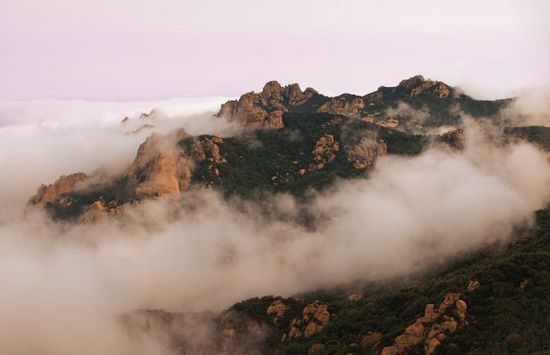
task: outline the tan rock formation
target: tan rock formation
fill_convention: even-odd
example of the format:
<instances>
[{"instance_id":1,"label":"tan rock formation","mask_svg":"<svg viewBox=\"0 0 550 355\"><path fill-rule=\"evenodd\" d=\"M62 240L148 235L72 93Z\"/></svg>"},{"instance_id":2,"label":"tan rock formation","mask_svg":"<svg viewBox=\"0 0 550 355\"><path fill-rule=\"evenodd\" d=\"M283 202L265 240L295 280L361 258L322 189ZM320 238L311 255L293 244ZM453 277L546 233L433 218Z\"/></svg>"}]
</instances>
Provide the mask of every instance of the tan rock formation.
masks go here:
<instances>
[{"instance_id":1,"label":"tan rock formation","mask_svg":"<svg viewBox=\"0 0 550 355\"><path fill-rule=\"evenodd\" d=\"M302 316L300 317L293 318L289 325L289 331L283 335L281 341L285 341L289 339L303 337L308 338L320 333L329 322L330 320L330 315L327 305L319 301L315 301L305 305L302 310ZM275 314L276 310L282 310L282 306L276 301L267 309L273 314Z\"/></svg>"},{"instance_id":2,"label":"tan rock formation","mask_svg":"<svg viewBox=\"0 0 550 355\"><path fill-rule=\"evenodd\" d=\"M465 148L466 140L464 132L462 129L455 129L457 130L452 130L444 133L440 136L440 140L450 145L450 146L460 150L464 150Z\"/></svg>"},{"instance_id":3,"label":"tan rock formation","mask_svg":"<svg viewBox=\"0 0 550 355\"><path fill-rule=\"evenodd\" d=\"M333 162L336 157L336 153L340 150L340 146L333 136L329 134L325 134L317 141L315 146L312 152L312 157L314 164L312 165L311 170L320 170L324 168L326 164Z\"/></svg>"},{"instance_id":4,"label":"tan rock formation","mask_svg":"<svg viewBox=\"0 0 550 355\"><path fill-rule=\"evenodd\" d=\"M243 128L247 129L268 128L283 128L283 114L291 108L305 104L309 99L319 94L314 90L309 88L302 92L299 86L295 84L283 87L277 81L270 81L264 86L263 90L259 93L250 92L243 95L237 100L232 100L222 104L217 116L232 120L237 120Z\"/></svg>"},{"instance_id":5,"label":"tan rock formation","mask_svg":"<svg viewBox=\"0 0 550 355\"><path fill-rule=\"evenodd\" d=\"M275 318L274 321L276 322L279 318L283 317L286 312L290 309L290 307L284 304L282 300L275 300L267 309L266 314Z\"/></svg>"},{"instance_id":6,"label":"tan rock formation","mask_svg":"<svg viewBox=\"0 0 550 355\"><path fill-rule=\"evenodd\" d=\"M371 136L365 136L358 143L347 149L347 159L351 162L355 169L365 169L373 165L377 158L381 156L385 156L387 153L387 146L383 140L375 138Z\"/></svg>"},{"instance_id":7,"label":"tan rock formation","mask_svg":"<svg viewBox=\"0 0 550 355\"><path fill-rule=\"evenodd\" d=\"M29 204L41 207L50 202L52 202L59 198L62 194L76 190L85 186L85 183L89 176L84 173L79 172L72 175L62 176L52 184L48 185L41 185L35 196L31 197Z\"/></svg>"},{"instance_id":8,"label":"tan rock formation","mask_svg":"<svg viewBox=\"0 0 550 355\"><path fill-rule=\"evenodd\" d=\"M354 117L358 116L359 113L365 106L362 98L358 97L349 98L345 96L340 96L334 98L320 106L317 110L319 112L326 112L346 115L347 116Z\"/></svg>"},{"instance_id":9,"label":"tan rock formation","mask_svg":"<svg viewBox=\"0 0 550 355\"><path fill-rule=\"evenodd\" d=\"M413 348L423 343L426 354L431 354L440 346L442 341L449 335L453 334L457 331L458 327L466 325L467 309L467 305L465 301L460 298L460 293L448 293L437 309L435 308L434 304L427 304L425 307L424 315L416 320L416 322L407 327L402 334L395 339L395 344L382 349L381 354L389 355L406 354ZM450 311L454 316L447 315Z\"/></svg>"}]
</instances>

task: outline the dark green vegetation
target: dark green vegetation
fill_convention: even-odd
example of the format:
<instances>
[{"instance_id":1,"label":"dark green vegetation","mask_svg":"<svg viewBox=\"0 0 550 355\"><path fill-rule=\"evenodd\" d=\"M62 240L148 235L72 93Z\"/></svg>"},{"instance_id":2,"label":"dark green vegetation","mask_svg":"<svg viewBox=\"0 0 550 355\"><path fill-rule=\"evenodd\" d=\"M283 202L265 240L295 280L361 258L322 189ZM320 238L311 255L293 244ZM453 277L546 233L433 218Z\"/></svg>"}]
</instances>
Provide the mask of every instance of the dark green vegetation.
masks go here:
<instances>
[{"instance_id":1,"label":"dark green vegetation","mask_svg":"<svg viewBox=\"0 0 550 355\"><path fill-rule=\"evenodd\" d=\"M532 229L520 231L514 243L506 247L495 248L460 258L450 265L416 281L409 282L408 286L388 285L370 285L361 287L365 298L354 301L348 299L348 293L343 289L316 292L298 296L303 301L320 300L328 305L332 321L322 332L310 338L281 343L280 339L283 332L288 331L288 321L295 316L300 308L292 307L288 314L274 325L270 317L266 316L266 310L275 297L254 298L234 305L231 309L262 323L270 326L270 335L266 340L265 353L306 354L313 344L322 343L326 348L318 354L378 354L383 346L392 345L396 336L423 314L424 306L429 303L439 304L447 292L461 292L468 305L469 325L446 339L436 353L444 354L546 354L550 349L550 268L550 209L536 212L536 225ZM381 333L381 339L373 344L363 341L368 333ZM479 289L468 293L465 288L472 279L480 283ZM420 348L411 353L424 353Z\"/></svg>"},{"instance_id":2,"label":"dark green vegetation","mask_svg":"<svg viewBox=\"0 0 550 355\"><path fill-rule=\"evenodd\" d=\"M546 150L550 150L550 127L540 126L527 126L525 127L509 127L505 129L505 133L510 136L520 138L536 144Z\"/></svg>"},{"instance_id":3,"label":"dark green vegetation","mask_svg":"<svg viewBox=\"0 0 550 355\"><path fill-rule=\"evenodd\" d=\"M420 153L430 140L428 136L410 134L398 130L386 128L344 116L325 113L286 113L283 118L285 127L277 130L259 130L247 135L224 138L224 143L220 145L220 153L230 164L218 164L219 176L213 174L209 168L210 162L205 160L199 163L194 172L194 182L199 183L212 183L220 187L226 195L235 194L246 197L256 196L263 192L289 192L300 197L309 189L321 189L331 185L337 178L346 179L364 175L365 170L353 168L346 155L348 149L366 133L384 140L390 154L415 155ZM325 135L332 135L339 144L339 150L334 152L335 156L334 160L326 163L322 169L312 169L312 152L320 138ZM184 147L189 146L185 140L180 144ZM303 168L308 173L299 174ZM342 141L349 144L342 146Z\"/></svg>"}]
</instances>

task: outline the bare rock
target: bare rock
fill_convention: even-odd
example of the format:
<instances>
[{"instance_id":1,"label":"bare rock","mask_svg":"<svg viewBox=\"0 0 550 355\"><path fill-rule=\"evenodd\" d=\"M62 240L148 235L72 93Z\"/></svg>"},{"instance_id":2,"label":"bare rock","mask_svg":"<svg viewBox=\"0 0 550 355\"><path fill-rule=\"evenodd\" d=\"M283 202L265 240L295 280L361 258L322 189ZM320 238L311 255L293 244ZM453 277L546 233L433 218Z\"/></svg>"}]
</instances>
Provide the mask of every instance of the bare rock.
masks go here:
<instances>
[{"instance_id":1,"label":"bare rock","mask_svg":"<svg viewBox=\"0 0 550 355\"><path fill-rule=\"evenodd\" d=\"M50 202L52 202L59 198L62 194L70 192L78 189L84 187L89 175L80 172L70 175L62 176L52 184L48 185L41 185L36 194L29 200L29 204L34 206L41 207Z\"/></svg>"},{"instance_id":2,"label":"bare rock","mask_svg":"<svg viewBox=\"0 0 550 355\"><path fill-rule=\"evenodd\" d=\"M376 139L375 137L365 136L358 143L347 149L347 159L351 162L355 169L360 170L372 166L378 157L387 155L387 146L382 139Z\"/></svg>"},{"instance_id":3,"label":"bare rock","mask_svg":"<svg viewBox=\"0 0 550 355\"><path fill-rule=\"evenodd\" d=\"M340 146L333 136L329 134L325 134L317 141L312 153L314 163L311 170L320 170L327 164L333 162L336 157L336 153L340 150Z\"/></svg>"},{"instance_id":4,"label":"bare rock","mask_svg":"<svg viewBox=\"0 0 550 355\"><path fill-rule=\"evenodd\" d=\"M284 304L282 300L275 300L267 309L266 314L270 316L274 316L275 317L275 321L279 318L283 317L286 312L291 308L285 304Z\"/></svg>"},{"instance_id":5,"label":"bare rock","mask_svg":"<svg viewBox=\"0 0 550 355\"><path fill-rule=\"evenodd\" d=\"M473 292L478 289L480 285L479 281L475 280L470 280L467 286L467 291L469 292Z\"/></svg>"},{"instance_id":6,"label":"bare rock","mask_svg":"<svg viewBox=\"0 0 550 355\"><path fill-rule=\"evenodd\" d=\"M348 301L352 301L353 302L361 300L363 297L362 293L354 292L348 295Z\"/></svg>"},{"instance_id":7,"label":"bare rock","mask_svg":"<svg viewBox=\"0 0 550 355\"><path fill-rule=\"evenodd\" d=\"M464 150L466 141L465 135L463 130L461 129L455 129L457 130L452 130L444 133L440 135L439 140L450 145L452 147L460 150Z\"/></svg>"},{"instance_id":8,"label":"bare rock","mask_svg":"<svg viewBox=\"0 0 550 355\"><path fill-rule=\"evenodd\" d=\"M362 98L356 97L350 98L346 96L340 96L334 98L320 106L317 110L319 112L326 112L340 114L353 117L357 116L359 113L365 106Z\"/></svg>"}]
</instances>

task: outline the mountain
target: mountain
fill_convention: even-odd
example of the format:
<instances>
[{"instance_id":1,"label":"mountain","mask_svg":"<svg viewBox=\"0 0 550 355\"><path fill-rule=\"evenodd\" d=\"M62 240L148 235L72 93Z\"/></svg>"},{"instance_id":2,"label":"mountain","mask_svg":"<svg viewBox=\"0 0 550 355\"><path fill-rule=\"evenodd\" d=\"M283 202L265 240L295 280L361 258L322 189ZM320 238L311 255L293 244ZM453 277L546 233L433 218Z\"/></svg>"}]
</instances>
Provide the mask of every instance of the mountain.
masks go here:
<instances>
[{"instance_id":1,"label":"mountain","mask_svg":"<svg viewBox=\"0 0 550 355\"><path fill-rule=\"evenodd\" d=\"M497 117L500 111L510 103L510 99L491 101L476 100L441 82L426 80L419 75L400 82L397 87L381 87L375 92L362 96L346 94L331 98L322 95L310 88L303 91L295 84L283 87L275 81L267 83L261 93L246 93L237 100L223 103L217 117L235 121L242 127L242 133L228 138L209 135L191 136L181 129L165 136L153 134L139 147L135 160L121 176L106 179L98 174L87 175L81 172L61 177L51 185L43 185L29 201L29 205L44 208L55 220L93 221L109 215L119 215L125 206L136 204L146 199L164 196L183 198L188 190L202 188L220 189L226 196L237 195L248 198L257 197L266 192L288 192L298 197L304 196L308 190L322 190L338 179L365 177L375 164L378 157L386 155L417 155L431 144L446 144L453 149L463 149L464 135L460 127L461 115L465 113L474 117ZM548 127L516 128L510 127L505 131L508 135L547 144Z\"/></svg>"},{"instance_id":2,"label":"mountain","mask_svg":"<svg viewBox=\"0 0 550 355\"><path fill-rule=\"evenodd\" d=\"M265 196L288 192L301 203L300 217L295 222L307 228L315 224L315 216L309 215L308 204L312 192L330 188L339 180L368 178L379 160L389 155L417 156L430 147L459 152L468 145L462 118L490 127L496 144L503 146L520 140L532 142L547 152L550 148L550 128L541 126L515 126L507 121L504 113L515 99L487 101L475 99L444 83L414 76L393 87L384 87L363 96L345 94L328 98L310 87L302 91L297 84L282 86L274 81L268 82L259 93L250 92L223 104L216 116L239 125L239 133L231 136L190 135L183 128L166 135L152 134L140 145L135 158L123 173L114 177L98 173L77 173L61 177L53 184L41 186L29 202L29 209L44 209L52 219L61 223L90 223L123 215L127 209L151 198L183 202L190 193L214 188L227 198L238 197L262 206ZM512 242L504 246L490 245L486 248L462 255L417 277L373 283L358 282L288 297L272 295L244 300L219 313L172 313L165 310L137 310L121 317L130 332L161 332L169 328L170 343L182 354L455 354L542 354L550 351L550 209L536 211L536 221L532 227L518 227ZM200 323L214 330L206 342L186 337L181 330Z\"/></svg>"},{"instance_id":3,"label":"mountain","mask_svg":"<svg viewBox=\"0 0 550 355\"><path fill-rule=\"evenodd\" d=\"M200 316L202 321L207 321L217 333L206 343L187 342L181 333L172 334L172 341L183 354L383 354L547 354L550 348L550 238L550 208L536 212L536 226L521 233L521 237L507 247L486 249L461 258L451 264L417 280L383 284L357 284L284 298L279 296L267 296L243 301L216 315L205 314ZM172 329L197 322L199 315L171 313L151 310L137 312L128 316L127 322L142 330L153 332L168 326Z\"/></svg>"}]
</instances>

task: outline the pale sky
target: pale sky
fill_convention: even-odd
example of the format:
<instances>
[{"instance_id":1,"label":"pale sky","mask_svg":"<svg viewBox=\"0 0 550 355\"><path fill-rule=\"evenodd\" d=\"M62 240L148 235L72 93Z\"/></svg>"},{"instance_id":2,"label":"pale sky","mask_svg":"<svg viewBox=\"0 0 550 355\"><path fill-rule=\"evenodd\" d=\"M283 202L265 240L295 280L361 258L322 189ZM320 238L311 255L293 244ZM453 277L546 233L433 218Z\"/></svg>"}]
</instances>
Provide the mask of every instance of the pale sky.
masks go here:
<instances>
[{"instance_id":1,"label":"pale sky","mask_svg":"<svg viewBox=\"0 0 550 355\"><path fill-rule=\"evenodd\" d=\"M259 90L267 80L277 80L284 84L298 82L302 87L311 86L323 93L334 94L345 92L364 94L382 85L394 85L404 78L417 74L461 86L479 97L513 96L525 88L550 84L550 1L542 0L466 0L449 2L438 0L417 1L317 0L62 0L0 0L0 99L73 98L111 100L156 99L191 96L236 96L246 91Z\"/></svg>"}]
</instances>

